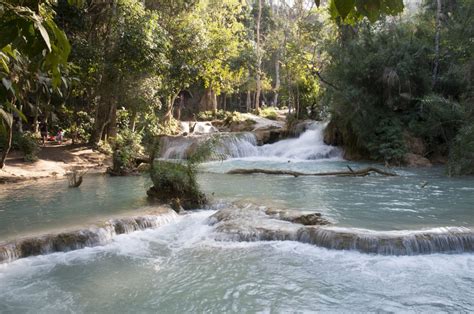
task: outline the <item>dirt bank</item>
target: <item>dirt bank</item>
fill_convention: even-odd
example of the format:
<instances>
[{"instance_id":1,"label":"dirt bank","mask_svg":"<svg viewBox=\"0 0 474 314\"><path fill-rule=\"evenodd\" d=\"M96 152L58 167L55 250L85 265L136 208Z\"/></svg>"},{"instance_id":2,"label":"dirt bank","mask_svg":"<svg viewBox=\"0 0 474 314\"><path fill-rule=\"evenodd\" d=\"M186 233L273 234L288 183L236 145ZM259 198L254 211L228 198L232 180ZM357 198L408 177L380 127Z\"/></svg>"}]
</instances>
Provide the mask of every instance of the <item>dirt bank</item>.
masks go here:
<instances>
[{"instance_id":1,"label":"dirt bank","mask_svg":"<svg viewBox=\"0 0 474 314\"><path fill-rule=\"evenodd\" d=\"M38 155L38 160L34 162L25 162L22 153L15 151L10 154L6 161L5 167L0 170L0 183L12 183L49 178L61 178L69 171L73 169L86 169L90 172L98 173L105 172L106 168L111 165L111 158L108 156L92 149L86 145L79 144L73 145L69 143L65 143L61 145L47 143L41 150Z\"/></svg>"}]
</instances>

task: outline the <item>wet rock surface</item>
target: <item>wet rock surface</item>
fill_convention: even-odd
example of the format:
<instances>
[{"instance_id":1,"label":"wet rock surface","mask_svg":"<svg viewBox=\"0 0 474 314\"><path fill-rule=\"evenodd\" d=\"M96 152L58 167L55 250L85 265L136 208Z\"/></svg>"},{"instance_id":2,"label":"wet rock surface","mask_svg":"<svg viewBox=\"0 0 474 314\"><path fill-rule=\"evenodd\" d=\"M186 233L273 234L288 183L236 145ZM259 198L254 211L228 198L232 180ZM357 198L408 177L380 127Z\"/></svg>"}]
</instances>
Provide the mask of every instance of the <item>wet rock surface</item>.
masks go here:
<instances>
[{"instance_id":1,"label":"wet rock surface","mask_svg":"<svg viewBox=\"0 0 474 314\"><path fill-rule=\"evenodd\" d=\"M241 207L237 206L231 206L220 210L210 217L209 224L216 226L216 231L226 234L229 239L240 241L273 241L292 240L297 241L300 230L304 225L328 225L330 222L320 216L321 214L313 212L306 212L294 210L289 210L271 209L263 206L245 205Z\"/></svg>"},{"instance_id":2,"label":"wet rock surface","mask_svg":"<svg viewBox=\"0 0 474 314\"><path fill-rule=\"evenodd\" d=\"M429 159L426 158L420 155L415 154L411 153L407 153L406 155L405 153L404 160L405 162L408 167L431 167L432 165Z\"/></svg>"},{"instance_id":3,"label":"wet rock surface","mask_svg":"<svg viewBox=\"0 0 474 314\"><path fill-rule=\"evenodd\" d=\"M445 227L422 230L379 231L351 228L345 228L334 226L319 213L290 210L269 209L262 206L246 205L244 206L230 206L218 211L209 218L209 224L215 226L218 240L229 241L297 241L335 250L352 250L371 254L394 255L412 255L442 253L474 252L474 231L468 228L452 227Z\"/></svg>"},{"instance_id":4,"label":"wet rock surface","mask_svg":"<svg viewBox=\"0 0 474 314\"><path fill-rule=\"evenodd\" d=\"M97 223L99 224L75 230L68 230L63 232L26 237L13 241L5 243L0 243L0 263L13 261L20 258L57 252L64 252L106 244L110 242L114 236L150 228L154 228L173 221L178 215L168 207L161 207L143 212L141 216L122 216Z\"/></svg>"}]
</instances>

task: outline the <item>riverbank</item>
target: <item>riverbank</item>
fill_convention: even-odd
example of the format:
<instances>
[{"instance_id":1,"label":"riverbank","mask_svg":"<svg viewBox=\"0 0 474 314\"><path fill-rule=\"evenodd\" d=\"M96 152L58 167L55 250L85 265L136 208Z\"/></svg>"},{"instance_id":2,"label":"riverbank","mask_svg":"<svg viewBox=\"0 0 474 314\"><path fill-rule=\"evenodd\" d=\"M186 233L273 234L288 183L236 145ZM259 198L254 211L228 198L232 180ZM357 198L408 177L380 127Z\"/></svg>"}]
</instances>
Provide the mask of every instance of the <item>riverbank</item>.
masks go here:
<instances>
[{"instance_id":1,"label":"riverbank","mask_svg":"<svg viewBox=\"0 0 474 314\"><path fill-rule=\"evenodd\" d=\"M42 147L38 155L38 160L34 162L24 162L23 153L14 150L7 158L5 167L0 170L0 184L16 183L34 180L53 178L60 178L64 177L66 173L74 169L86 170L90 173L104 173L111 164L111 157L92 149L88 146L83 144L73 144L66 142L60 145L48 143Z\"/></svg>"}]
</instances>

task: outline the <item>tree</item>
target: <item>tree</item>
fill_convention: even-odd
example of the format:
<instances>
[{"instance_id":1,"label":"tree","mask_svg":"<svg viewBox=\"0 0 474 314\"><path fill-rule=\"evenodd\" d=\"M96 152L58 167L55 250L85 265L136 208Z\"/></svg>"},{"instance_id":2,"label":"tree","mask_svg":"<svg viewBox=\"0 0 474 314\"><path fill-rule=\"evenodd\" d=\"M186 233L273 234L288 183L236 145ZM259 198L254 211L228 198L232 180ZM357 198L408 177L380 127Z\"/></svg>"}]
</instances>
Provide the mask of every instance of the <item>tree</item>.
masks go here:
<instances>
[{"instance_id":1,"label":"tree","mask_svg":"<svg viewBox=\"0 0 474 314\"><path fill-rule=\"evenodd\" d=\"M204 81L205 93L201 101L200 110L212 110L216 112L218 107L217 98L221 93L231 93L234 89L242 80L245 74L244 68L239 65L237 60L245 48L244 35L244 24L239 20L244 8L240 1L236 0L227 0L223 1L211 0L200 5L199 14L202 20L204 29L203 34L205 41L203 44L203 58L200 64L200 78Z\"/></svg>"},{"instance_id":2,"label":"tree","mask_svg":"<svg viewBox=\"0 0 474 314\"><path fill-rule=\"evenodd\" d=\"M5 160L11 147L13 127L13 114L15 113L21 118L25 118L17 106L21 107L29 92L39 76L47 76L51 78L51 83L54 88L58 88L62 82L62 73L68 65L68 58L70 51L70 46L65 34L56 24L53 18L54 12L48 1L41 1L25 6L15 5L2 0L0 4L0 76L2 83L0 87L0 105L1 125L8 137L0 159L0 168L4 168Z\"/></svg>"},{"instance_id":3,"label":"tree","mask_svg":"<svg viewBox=\"0 0 474 314\"><path fill-rule=\"evenodd\" d=\"M256 82L255 105L255 109L258 110L260 106L261 81L261 70L262 58L261 35L261 29L262 7L262 0L258 0L258 11L256 21Z\"/></svg>"},{"instance_id":4,"label":"tree","mask_svg":"<svg viewBox=\"0 0 474 314\"><path fill-rule=\"evenodd\" d=\"M346 23L352 24L359 21L365 17L366 17L372 22L374 22L382 16L392 15L396 15L403 12L404 7L403 0L334 0L330 0L329 5L329 10L332 18L336 20L336 19L340 18ZM320 0L315 0L316 5L320 6Z\"/></svg>"}]
</instances>

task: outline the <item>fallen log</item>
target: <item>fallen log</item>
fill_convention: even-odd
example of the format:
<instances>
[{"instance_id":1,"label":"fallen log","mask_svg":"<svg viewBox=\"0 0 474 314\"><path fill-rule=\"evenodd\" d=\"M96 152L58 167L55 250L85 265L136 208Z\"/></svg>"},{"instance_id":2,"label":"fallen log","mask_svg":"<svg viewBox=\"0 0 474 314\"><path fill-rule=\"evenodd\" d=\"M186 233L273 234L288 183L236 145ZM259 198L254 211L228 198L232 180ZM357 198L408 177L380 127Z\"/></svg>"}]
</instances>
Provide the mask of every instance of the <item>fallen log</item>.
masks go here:
<instances>
[{"instance_id":1,"label":"fallen log","mask_svg":"<svg viewBox=\"0 0 474 314\"><path fill-rule=\"evenodd\" d=\"M257 174L280 175L290 175L295 177L304 176L343 176L341 177L350 176L361 177L369 175L371 173L377 173L386 176L397 176L397 173L388 172L377 168L371 167L361 169L357 170L350 169L350 171L336 171L332 172L310 173L305 173L286 170L279 170L257 169L236 169L228 171L227 174L246 174L244 175L253 174Z\"/></svg>"}]
</instances>

